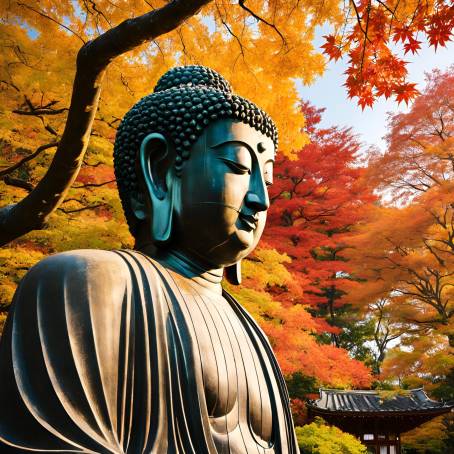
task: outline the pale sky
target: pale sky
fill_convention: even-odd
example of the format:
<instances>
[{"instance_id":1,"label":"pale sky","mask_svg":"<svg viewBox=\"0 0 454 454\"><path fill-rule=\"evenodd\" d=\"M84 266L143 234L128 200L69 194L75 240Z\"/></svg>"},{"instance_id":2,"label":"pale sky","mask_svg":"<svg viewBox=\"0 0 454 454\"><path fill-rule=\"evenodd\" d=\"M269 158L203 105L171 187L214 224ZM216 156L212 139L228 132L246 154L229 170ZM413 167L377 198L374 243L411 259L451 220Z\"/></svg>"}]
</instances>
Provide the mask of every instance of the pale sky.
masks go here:
<instances>
[{"instance_id":1,"label":"pale sky","mask_svg":"<svg viewBox=\"0 0 454 454\"><path fill-rule=\"evenodd\" d=\"M345 78L346 61L339 61L328 64L324 75L311 86L304 86L298 82L297 86L302 98L308 100L318 107L326 107L322 126L329 126L335 125L352 127L365 145L375 145L384 151L386 142L381 138L386 134L387 112L407 111L405 103L398 104L391 100L379 99L373 106L362 111L355 99L348 99L346 90L343 86ZM434 48L423 44L419 53L415 55L408 54L403 58L408 61L409 81L417 83L420 90L424 87L424 73L436 68L443 70L454 64L454 43L450 42L446 48L439 48L436 53Z\"/></svg>"}]
</instances>

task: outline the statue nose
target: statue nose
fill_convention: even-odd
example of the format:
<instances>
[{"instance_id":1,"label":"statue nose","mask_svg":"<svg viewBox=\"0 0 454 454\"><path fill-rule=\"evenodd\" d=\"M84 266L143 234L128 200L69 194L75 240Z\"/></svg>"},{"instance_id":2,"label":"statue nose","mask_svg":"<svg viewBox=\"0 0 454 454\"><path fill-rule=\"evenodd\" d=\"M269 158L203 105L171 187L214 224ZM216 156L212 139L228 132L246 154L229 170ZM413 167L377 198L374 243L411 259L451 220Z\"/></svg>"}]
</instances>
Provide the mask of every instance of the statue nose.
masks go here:
<instances>
[{"instance_id":1,"label":"statue nose","mask_svg":"<svg viewBox=\"0 0 454 454\"><path fill-rule=\"evenodd\" d=\"M257 212L267 210L269 206L268 198L264 193L264 197L261 197L257 194L253 192L249 191L246 195L245 200L245 205Z\"/></svg>"}]
</instances>

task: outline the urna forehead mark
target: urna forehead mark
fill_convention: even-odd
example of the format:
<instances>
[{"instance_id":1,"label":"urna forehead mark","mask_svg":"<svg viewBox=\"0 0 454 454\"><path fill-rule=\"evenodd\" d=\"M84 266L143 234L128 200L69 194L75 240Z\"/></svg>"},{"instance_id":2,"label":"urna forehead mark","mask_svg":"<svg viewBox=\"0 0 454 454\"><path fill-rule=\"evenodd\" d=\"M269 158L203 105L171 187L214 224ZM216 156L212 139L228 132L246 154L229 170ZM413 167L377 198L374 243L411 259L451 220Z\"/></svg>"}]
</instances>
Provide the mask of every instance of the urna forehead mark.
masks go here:
<instances>
[{"instance_id":1,"label":"urna forehead mark","mask_svg":"<svg viewBox=\"0 0 454 454\"><path fill-rule=\"evenodd\" d=\"M214 149L224 144L234 142L243 143L251 152L263 154L269 160L274 160L275 150L274 143L271 138L266 136L252 127L246 124L236 120L231 120L227 119L218 121L210 125L206 131L206 145L210 148Z\"/></svg>"}]
</instances>

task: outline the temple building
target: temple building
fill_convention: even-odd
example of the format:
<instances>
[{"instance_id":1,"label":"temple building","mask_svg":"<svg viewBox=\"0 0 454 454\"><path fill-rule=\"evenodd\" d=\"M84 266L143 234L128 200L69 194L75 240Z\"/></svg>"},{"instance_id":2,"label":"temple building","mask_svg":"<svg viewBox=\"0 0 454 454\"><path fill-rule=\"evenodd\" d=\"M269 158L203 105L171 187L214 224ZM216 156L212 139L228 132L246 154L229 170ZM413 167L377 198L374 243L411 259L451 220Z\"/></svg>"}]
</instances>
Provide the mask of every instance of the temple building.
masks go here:
<instances>
[{"instance_id":1,"label":"temple building","mask_svg":"<svg viewBox=\"0 0 454 454\"><path fill-rule=\"evenodd\" d=\"M437 416L454 411L454 402L438 402L430 399L423 389L417 389L405 391L405 395L394 395L388 398L378 391L320 389L320 399L307 402L308 412L310 420L318 416L323 418L326 422L339 428L345 432L355 435L368 449L368 453L379 454L401 454L400 434L415 428Z\"/></svg>"}]
</instances>

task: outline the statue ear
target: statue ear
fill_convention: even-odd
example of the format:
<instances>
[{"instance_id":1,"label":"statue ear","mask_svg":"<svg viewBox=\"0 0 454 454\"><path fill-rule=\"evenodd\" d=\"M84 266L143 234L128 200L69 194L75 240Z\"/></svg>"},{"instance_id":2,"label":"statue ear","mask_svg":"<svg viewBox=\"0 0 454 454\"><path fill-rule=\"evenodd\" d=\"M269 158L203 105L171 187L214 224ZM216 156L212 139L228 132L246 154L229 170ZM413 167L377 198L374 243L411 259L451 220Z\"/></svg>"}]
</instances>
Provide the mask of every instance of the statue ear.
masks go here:
<instances>
[{"instance_id":1,"label":"statue ear","mask_svg":"<svg viewBox=\"0 0 454 454\"><path fill-rule=\"evenodd\" d=\"M224 272L225 272L225 276L229 283L233 285L237 285L241 284L242 280L241 271L241 260L239 260L239 261L232 265L225 267Z\"/></svg>"},{"instance_id":2,"label":"statue ear","mask_svg":"<svg viewBox=\"0 0 454 454\"><path fill-rule=\"evenodd\" d=\"M170 237L172 224L173 202L174 198L172 193L173 189L173 179L171 174L174 160L174 152L167 140L162 134L156 133L151 133L144 138L141 144L136 163L137 174L141 180L144 193L139 195L135 198L131 198L131 206L136 217L140 220L149 219L153 240L161 242L167 241Z\"/></svg>"}]
</instances>

